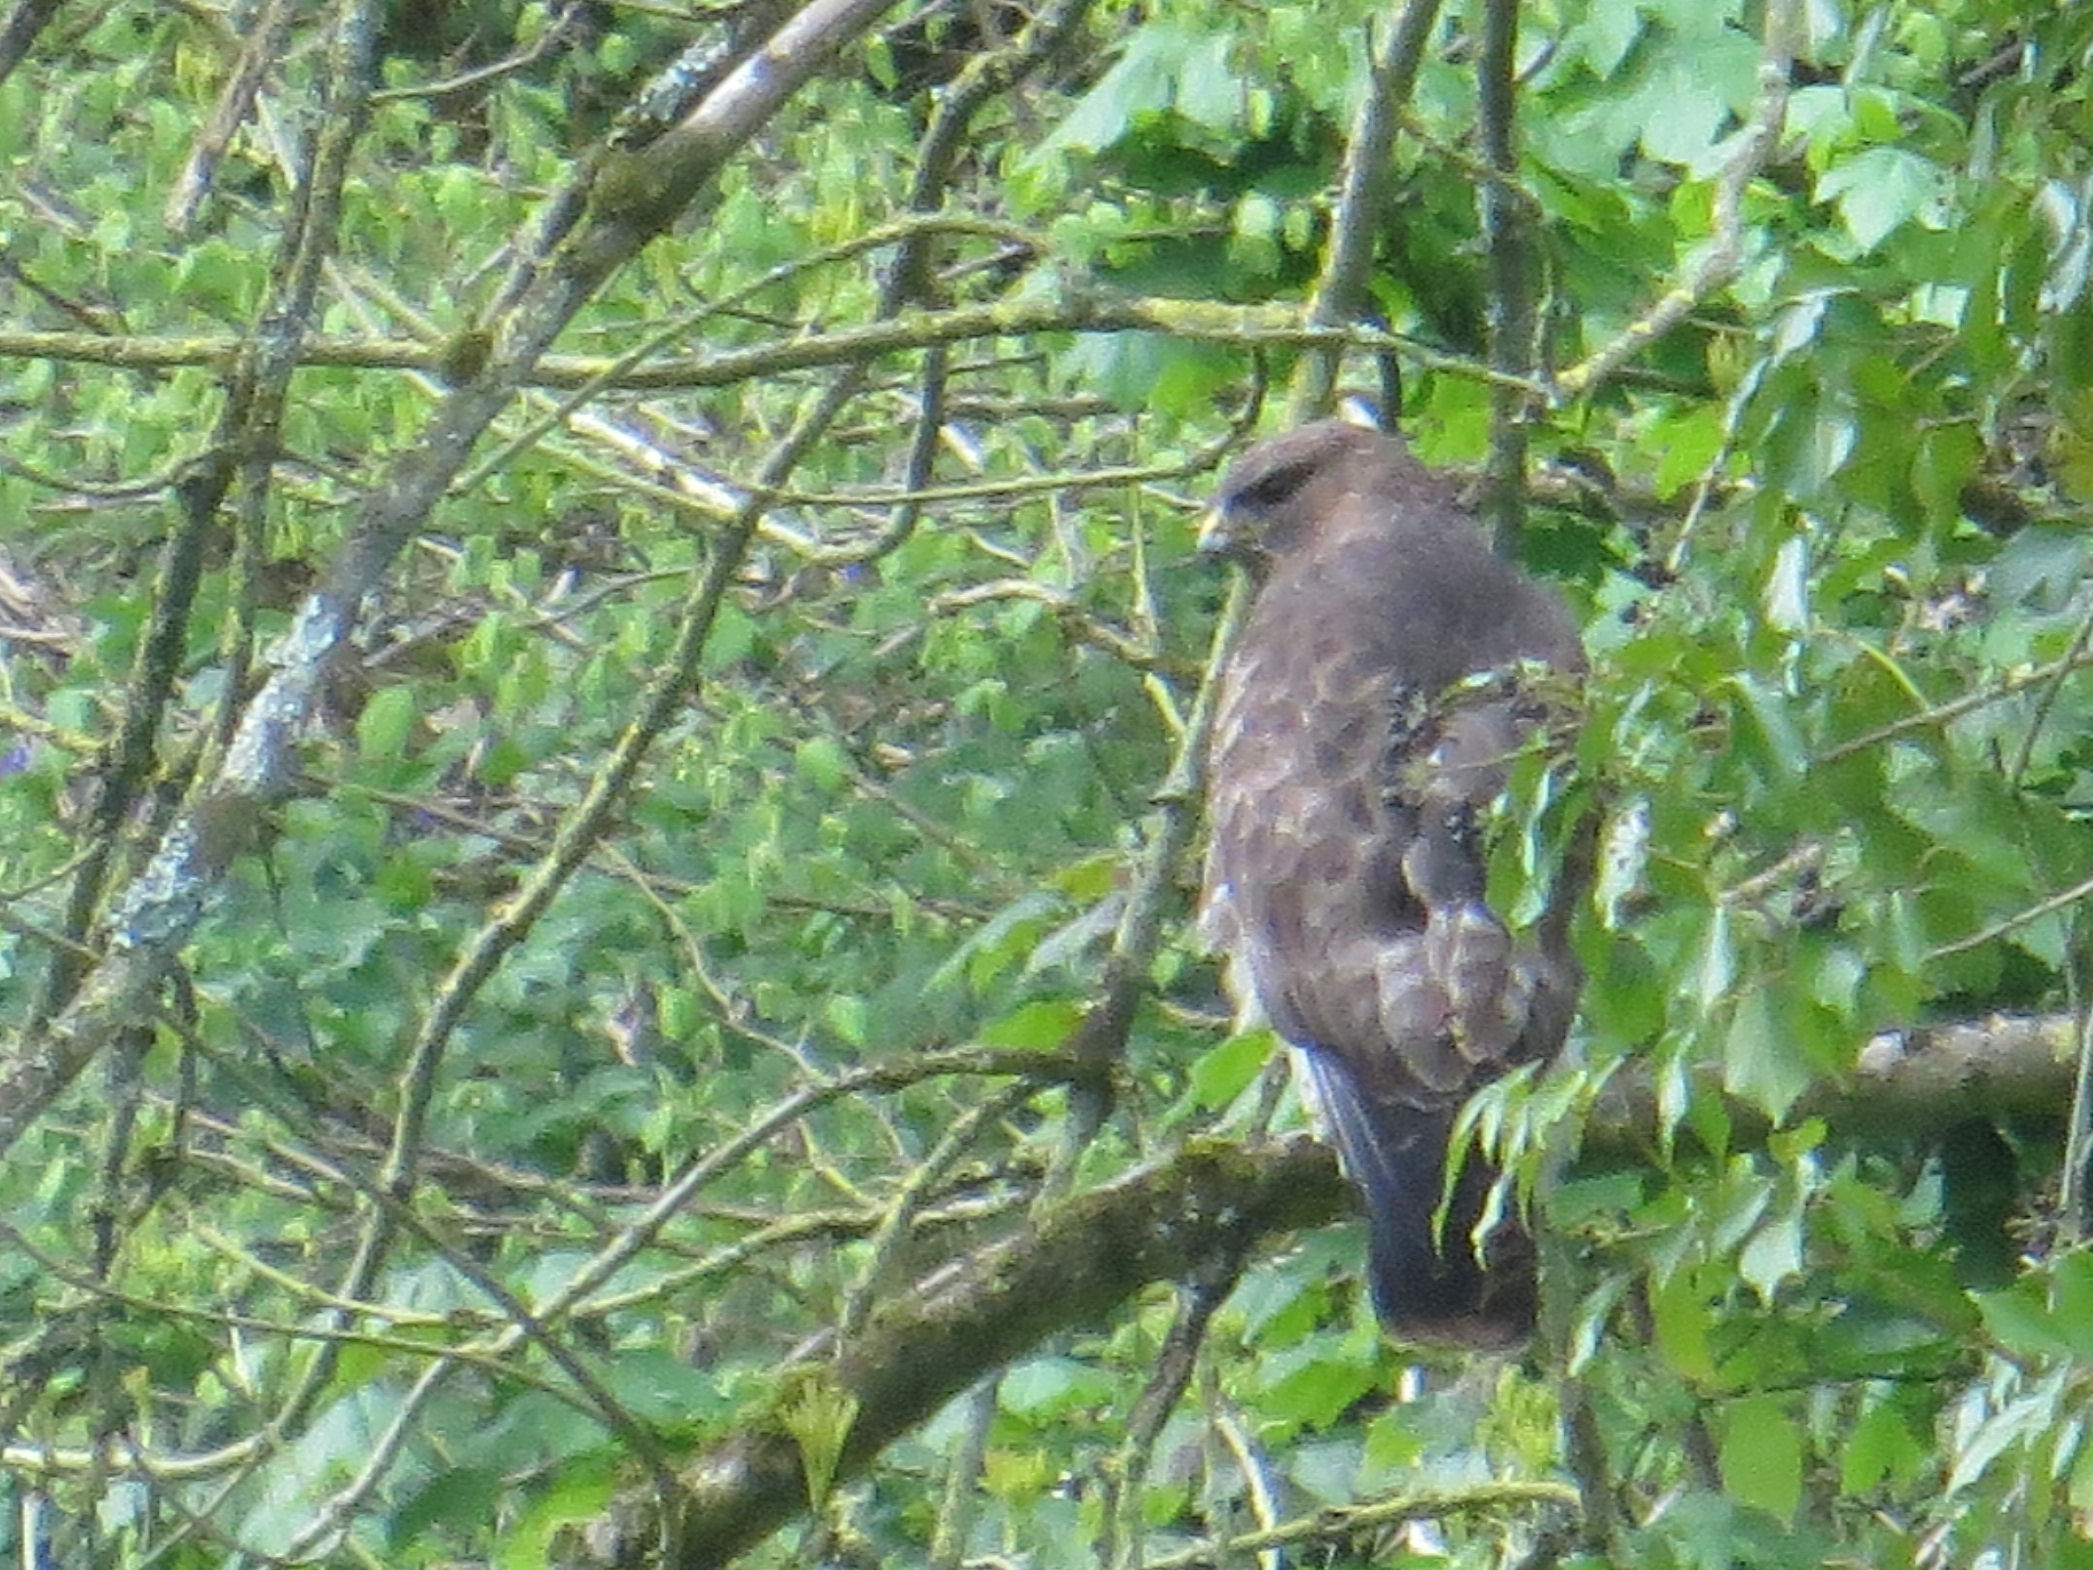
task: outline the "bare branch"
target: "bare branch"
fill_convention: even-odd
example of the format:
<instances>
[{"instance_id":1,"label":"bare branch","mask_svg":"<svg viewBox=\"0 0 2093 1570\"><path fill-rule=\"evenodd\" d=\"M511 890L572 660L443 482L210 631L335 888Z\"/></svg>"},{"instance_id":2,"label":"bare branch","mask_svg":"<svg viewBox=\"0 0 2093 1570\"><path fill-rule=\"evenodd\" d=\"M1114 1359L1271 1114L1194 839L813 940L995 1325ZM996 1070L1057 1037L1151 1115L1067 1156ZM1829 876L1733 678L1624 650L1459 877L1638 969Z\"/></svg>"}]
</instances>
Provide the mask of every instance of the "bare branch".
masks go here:
<instances>
[{"instance_id":1,"label":"bare branch","mask_svg":"<svg viewBox=\"0 0 2093 1570\"><path fill-rule=\"evenodd\" d=\"M1308 318L1321 327L1357 321L1366 310L1375 236L1382 212L1397 126L1414 87L1427 37L1439 11L1439 0L1407 0L1384 46L1373 53L1366 92L1347 141L1331 235ZM1292 404L1296 420L1328 414L1338 386L1343 347L1329 344L1304 357ZM1383 409L1382 420L1392 426L1401 410Z\"/></svg>"}]
</instances>

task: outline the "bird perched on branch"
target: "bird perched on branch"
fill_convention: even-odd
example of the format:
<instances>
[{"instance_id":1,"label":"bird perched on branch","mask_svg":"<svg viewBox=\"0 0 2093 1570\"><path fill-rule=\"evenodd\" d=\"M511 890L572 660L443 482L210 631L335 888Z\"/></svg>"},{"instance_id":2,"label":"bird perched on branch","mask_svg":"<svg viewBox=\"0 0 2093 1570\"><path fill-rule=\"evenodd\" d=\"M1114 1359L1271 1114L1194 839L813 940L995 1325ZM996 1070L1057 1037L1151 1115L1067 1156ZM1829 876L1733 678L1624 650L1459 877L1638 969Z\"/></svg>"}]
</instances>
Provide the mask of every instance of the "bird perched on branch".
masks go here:
<instances>
[{"instance_id":1,"label":"bird perched on branch","mask_svg":"<svg viewBox=\"0 0 2093 1570\"><path fill-rule=\"evenodd\" d=\"M1473 1238L1495 1174L1481 1157L1469 1158L1439 1226L1452 1125L1468 1096L1515 1065L1553 1055L1566 1037L1581 978L1566 941L1567 898L1530 934L1516 939L1487 905L1479 817L1503 789L1507 766L1546 712L1519 672L1530 661L1570 674L1584 665L1576 627L1560 598L1493 553L1447 479L1419 463L1395 436L1327 420L1260 443L1226 474L1201 544L1246 566L1256 595L1224 670L1207 786L1210 830L1200 930L1228 962L1231 990L1305 1057L1315 1098L1370 1215L1372 1297L1383 1323L1397 1339L1478 1347L1512 1345L1532 1330L1537 1293L1534 1243L1514 1220Z\"/></svg>"}]
</instances>

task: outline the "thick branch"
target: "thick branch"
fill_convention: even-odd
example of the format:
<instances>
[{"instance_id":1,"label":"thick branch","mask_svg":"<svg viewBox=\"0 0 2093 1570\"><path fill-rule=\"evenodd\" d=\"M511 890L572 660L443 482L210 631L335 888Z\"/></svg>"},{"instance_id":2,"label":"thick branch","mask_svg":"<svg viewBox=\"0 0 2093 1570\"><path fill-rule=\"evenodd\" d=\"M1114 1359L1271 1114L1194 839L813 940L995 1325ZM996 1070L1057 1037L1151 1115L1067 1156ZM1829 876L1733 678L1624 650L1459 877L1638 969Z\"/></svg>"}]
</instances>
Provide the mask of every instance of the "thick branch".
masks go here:
<instances>
[{"instance_id":1,"label":"thick branch","mask_svg":"<svg viewBox=\"0 0 2093 1570\"><path fill-rule=\"evenodd\" d=\"M1251 1148L1204 1141L1163 1162L1053 1208L1020 1235L942 1269L873 1315L867 1329L836 1358L826 1339L779 1373L788 1383L795 1371L830 1381L856 1408L835 1479L839 1482L866 1469L885 1445L935 1413L944 1402L1053 1333L1097 1321L1151 1283L1181 1279L1293 1230L1330 1221L1347 1212L1351 1199L1331 1153L1308 1139ZM1941 1126L1975 1115L2060 1114L2070 1095L2074 1022L2064 1015L1945 1024L1901 1038L1880 1037L1861 1052L1852 1081L1808 1097L1796 1114L1823 1116L1837 1134L1861 1137ZM770 1410L746 1414L731 1437L687 1465L678 1565L697 1567L727 1562L807 1507L799 1448ZM1655 1144L1656 1105L1647 1085L1631 1083L1586 1126L1587 1157L1636 1159ZM591 1540L611 1559L635 1530L651 1536L629 1504Z\"/></svg>"},{"instance_id":2,"label":"thick branch","mask_svg":"<svg viewBox=\"0 0 2093 1570\"><path fill-rule=\"evenodd\" d=\"M2063 1117L2073 1090L2078 1022L2070 1015L1994 1016L1880 1035L1862 1047L1847 1083L1821 1083L1802 1098L1788 1121L1820 1116L1836 1137L1863 1139L1888 1134L1918 1134L1969 1118ZM1647 1079L1632 1074L1604 1099L1584 1131L1585 1154L1636 1160L1653 1147L1657 1125L1655 1098ZM1765 1119L1737 1102L1729 1106L1740 1139L1749 1140ZM1700 1093L1719 1097L1717 1076L1712 1073Z\"/></svg>"},{"instance_id":3,"label":"thick branch","mask_svg":"<svg viewBox=\"0 0 2093 1570\"><path fill-rule=\"evenodd\" d=\"M1273 1234L1326 1221L1341 1213L1347 1194L1328 1153L1308 1140L1297 1140L1260 1152L1209 1142L1054 1208L1020 1236L942 1270L873 1315L866 1331L823 1371L856 1405L837 1480L862 1471L890 1441L933 1414L947 1400L1057 1329L1097 1321L1149 1283L1184 1278ZM696 1570L725 1563L807 1507L798 1445L770 1414L757 1414L730 1439L685 1469L686 1491L676 1564ZM826 1361L825 1347L797 1366L811 1373Z\"/></svg>"}]
</instances>

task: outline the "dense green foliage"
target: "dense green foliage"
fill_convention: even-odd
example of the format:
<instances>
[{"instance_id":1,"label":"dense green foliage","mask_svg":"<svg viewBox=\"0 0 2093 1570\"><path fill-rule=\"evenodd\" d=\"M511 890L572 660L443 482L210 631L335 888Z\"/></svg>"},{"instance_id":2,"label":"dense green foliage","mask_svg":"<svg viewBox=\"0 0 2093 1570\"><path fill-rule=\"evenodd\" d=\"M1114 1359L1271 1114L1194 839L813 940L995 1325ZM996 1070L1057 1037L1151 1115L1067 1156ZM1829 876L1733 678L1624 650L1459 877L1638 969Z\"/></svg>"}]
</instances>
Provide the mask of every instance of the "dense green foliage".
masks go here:
<instances>
[{"instance_id":1,"label":"dense green foliage","mask_svg":"<svg viewBox=\"0 0 2093 1570\"><path fill-rule=\"evenodd\" d=\"M665 199L631 97L688 44L762 38L779 5L469 6L220 5L60 7L0 82L0 1491L0 1552L73 1565L696 1563L1209 1564L1229 1537L1278 1528L1302 1564L2093 1565L2093 1272L2066 1163L2073 1029L1994 1032L2024 1097L1852 1089L1877 1032L2085 1006L2081 897L2093 884L2087 503L2093 492L2093 10L2049 4L1535 0L1518 7L1515 198L1484 223L1483 0L1437 19L1384 148L1351 145L1394 15L1362 0L894 6L740 144L685 213L562 319L524 319L510 267L585 276L586 240ZM1372 254L1343 385L1380 388L1392 352L1407 433L1428 460L1481 474L1526 430L1523 553L1577 603L1595 665L1578 734L1522 767L1497 828L1500 906L1530 922L1577 822L1598 822L1603 862L1578 938L1590 975L1577 1063L1487 1093L1477 1122L1543 1188L1551 1331L1529 1360L1405 1375L1358 1289L1356 1222L1271 1233L1185 1263L1197 1226L1093 1192L1190 1148L1244 1182L1304 1121L1189 932L1199 695L1227 585L1191 554L1198 508L1232 443L1278 424L1312 357L1309 310L1351 225ZM960 1336L911 1367L914 1285L965 1259L976 1285L1081 1229L1139 1291L1069 1268L1069 1310L1018 1352ZM270 695L313 633L307 595L347 588L354 635L292 717L286 770L252 769ZM881 1448L850 1434L908 1381L964 1394ZM716 1506L679 1553L656 1543L651 1503L690 1488ZM494 422L457 463L431 432L487 391ZM374 520L429 474L444 492L381 549ZM758 1501L778 1441L796 1458L785 1508ZM1339 204L1340 171L1366 156L1373 203ZM337 38L376 32L370 81Z\"/></svg>"}]
</instances>

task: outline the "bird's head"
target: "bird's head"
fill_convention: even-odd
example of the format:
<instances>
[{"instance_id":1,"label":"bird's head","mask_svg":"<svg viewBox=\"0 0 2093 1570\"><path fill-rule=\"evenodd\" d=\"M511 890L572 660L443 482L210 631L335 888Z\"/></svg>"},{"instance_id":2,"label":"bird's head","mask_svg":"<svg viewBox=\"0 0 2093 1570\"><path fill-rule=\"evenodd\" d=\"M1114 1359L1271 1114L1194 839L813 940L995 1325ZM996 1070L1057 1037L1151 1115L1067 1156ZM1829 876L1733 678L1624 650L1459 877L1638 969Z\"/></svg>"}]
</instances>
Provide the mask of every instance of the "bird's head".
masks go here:
<instances>
[{"instance_id":1,"label":"bird's head","mask_svg":"<svg viewBox=\"0 0 2093 1570\"><path fill-rule=\"evenodd\" d=\"M1313 423L1253 446L1227 472L1201 528L1198 542L1200 551L1236 561L1258 576L1277 558L1308 539L1325 520L1350 515L1345 500L1382 491L1391 473L1415 465L1400 441L1389 434L1336 419Z\"/></svg>"}]
</instances>

